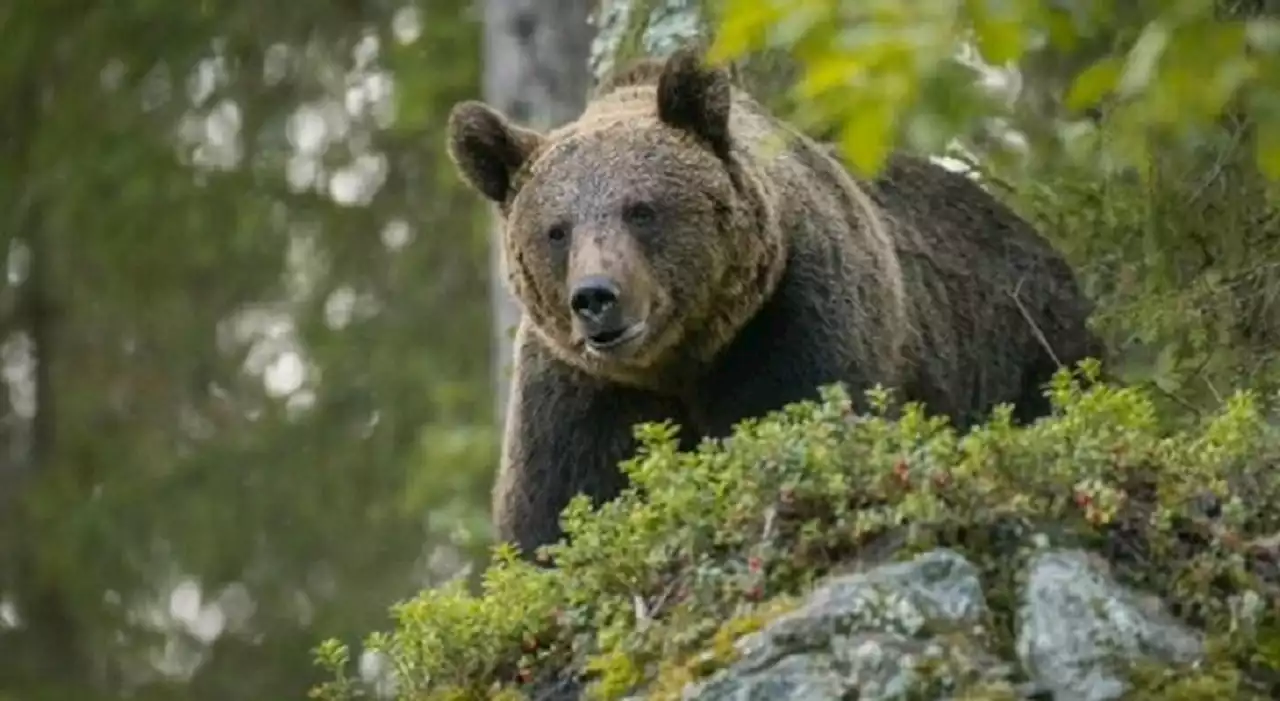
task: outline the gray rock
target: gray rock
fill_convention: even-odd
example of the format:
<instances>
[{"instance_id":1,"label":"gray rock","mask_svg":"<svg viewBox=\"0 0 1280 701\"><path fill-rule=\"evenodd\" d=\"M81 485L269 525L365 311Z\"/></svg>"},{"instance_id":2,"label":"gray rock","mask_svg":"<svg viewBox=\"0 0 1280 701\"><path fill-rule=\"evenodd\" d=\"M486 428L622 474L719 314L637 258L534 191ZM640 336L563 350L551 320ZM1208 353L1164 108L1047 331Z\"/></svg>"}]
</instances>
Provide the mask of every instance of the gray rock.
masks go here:
<instances>
[{"instance_id":1,"label":"gray rock","mask_svg":"<svg viewBox=\"0 0 1280 701\"><path fill-rule=\"evenodd\" d=\"M687 701L730 701L950 699L961 690L982 690L993 698L1047 698L1056 701L1106 701L1122 698L1127 690L1125 671L1128 662L1145 658L1163 663L1190 664L1204 653L1200 634L1171 618L1160 601L1125 588L1108 576L1106 564L1082 551L1044 550L1031 558L1018 610L1017 653L1029 683L1013 685L1012 664L994 657L982 626L989 614L976 567L954 551L939 549L906 562L887 564L860 573L832 577L807 597L801 607L774 620L761 631L738 642L739 660L704 682L684 690Z\"/></svg>"},{"instance_id":2,"label":"gray rock","mask_svg":"<svg viewBox=\"0 0 1280 701\"><path fill-rule=\"evenodd\" d=\"M831 578L811 595L800 608L776 619L762 631L739 642L740 660L702 684L686 690L683 698L700 701L782 701L787 699L838 700L903 699L926 683L943 693L949 684L1002 678L1006 670L984 650L981 626L988 611L975 566L951 550L934 550L910 561L885 565L866 572ZM930 666L927 674L916 667L920 662Z\"/></svg>"},{"instance_id":3,"label":"gray rock","mask_svg":"<svg viewBox=\"0 0 1280 701\"><path fill-rule=\"evenodd\" d=\"M1111 578L1087 553L1076 551L1050 551L1035 555L1029 564L1027 581L1020 604L1017 650L1024 669L1039 688L1052 692L1055 701L1105 701L1122 697L1126 689L1123 670L1124 662L1143 658L1168 663L1191 663L1203 653L1203 643L1198 634L1170 617L1159 602L1126 589Z\"/></svg>"}]
</instances>

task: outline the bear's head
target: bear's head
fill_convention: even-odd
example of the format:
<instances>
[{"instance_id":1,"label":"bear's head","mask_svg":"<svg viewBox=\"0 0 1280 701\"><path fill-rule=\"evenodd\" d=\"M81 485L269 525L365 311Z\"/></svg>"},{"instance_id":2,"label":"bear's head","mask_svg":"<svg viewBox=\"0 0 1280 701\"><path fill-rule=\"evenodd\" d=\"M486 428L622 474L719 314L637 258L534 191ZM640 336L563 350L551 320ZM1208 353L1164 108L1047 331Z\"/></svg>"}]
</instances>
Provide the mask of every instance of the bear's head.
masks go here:
<instances>
[{"instance_id":1,"label":"bear's head","mask_svg":"<svg viewBox=\"0 0 1280 701\"><path fill-rule=\"evenodd\" d=\"M724 345L761 303L761 291L781 263L780 245L769 221L772 213L744 152L730 129L731 85L726 70L703 64L697 47L685 47L663 61L641 62L606 83L578 120L545 134L517 125L487 105L469 100L453 107L448 124L448 151L465 181L495 204L502 218L508 282L525 310L527 322L559 357L595 375L630 384L650 385L675 367L706 360Z\"/></svg>"}]
</instances>

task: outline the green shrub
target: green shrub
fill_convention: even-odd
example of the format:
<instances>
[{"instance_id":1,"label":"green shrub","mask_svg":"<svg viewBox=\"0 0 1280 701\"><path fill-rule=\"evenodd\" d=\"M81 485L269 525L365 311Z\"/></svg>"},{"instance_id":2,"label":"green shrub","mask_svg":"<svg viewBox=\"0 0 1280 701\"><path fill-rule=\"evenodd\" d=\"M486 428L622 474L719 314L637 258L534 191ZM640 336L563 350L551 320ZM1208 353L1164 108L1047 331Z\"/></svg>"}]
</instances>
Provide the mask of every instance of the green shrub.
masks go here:
<instances>
[{"instance_id":1,"label":"green shrub","mask_svg":"<svg viewBox=\"0 0 1280 701\"><path fill-rule=\"evenodd\" d=\"M390 660L401 699L515 698L567 666L588 670L594 697L617 699L642 685L659 699L733 660L734 639L767 623L811 582L850 559L906 555L943 544L961 550L983 568L1004 654L1012 650L1013 585L1031 534L1046 533L1056 542L1090 546L1110 556L1124 579L1167 597L1180 617L1211 631L1213 652L1198 676L1174 680L1161 670L1135 670L1141 692L1153 698L1248 698L1246 680L1268 680L1280 671L1280 622L1273 612L1243 626L1228 594L1251 590L1272 601L1277 591L1273 537L1280 529L1280 479L1273 465L1280 439L1253 394L1232 395L1219 414L1190 429L1163 428L1150 398L1141 390L1098 383L1097 364L1085 363L1076 374L1062 370L1049 388L1055 414L1026 428L1012 425L1008 406L965 436L911 404L891 419L889 392L871 391L872 414L855 416L848 396L836 387L824 391L822 401L801 403L741 425L727 441L705 441L696 452L678 452L672 424L637 426L643 448L624 466L634 487L594 512L582 498L565 510L564 522L573 542L543 549L558 566L549 570L519 561L511 550L500 547L477 595L458 584L431 590L394 607L395 629L370 636L364 645ZM336 701L363 697L362 683L347 676L348 652L338 641L327 641L318 656L335 677L315 690L314 697Z\"/></svg>"},{"instance_id":2,"label":"green shrub","mask_svg":"<svg viewBox=\"0 0 1280 701\"><path fill-rule=\"evenodd\" d=\"M1280 217L1276 216L1275 187L1229 161L1240 154L1209 151L1195 156L1173 153L1152 165L1146 179L1127 172L1109 173L1064 159L1032 167L983 166L980 170L993 192L1041 230L1072 264L1087 296L1098 305L1090 321L1108 348L1107 370L1122 382L1147 388L1162 413L1193 416L1221 405L1229 388L1247 386L1264 395L1280 388Z\"/></svg>"}]
</instances>

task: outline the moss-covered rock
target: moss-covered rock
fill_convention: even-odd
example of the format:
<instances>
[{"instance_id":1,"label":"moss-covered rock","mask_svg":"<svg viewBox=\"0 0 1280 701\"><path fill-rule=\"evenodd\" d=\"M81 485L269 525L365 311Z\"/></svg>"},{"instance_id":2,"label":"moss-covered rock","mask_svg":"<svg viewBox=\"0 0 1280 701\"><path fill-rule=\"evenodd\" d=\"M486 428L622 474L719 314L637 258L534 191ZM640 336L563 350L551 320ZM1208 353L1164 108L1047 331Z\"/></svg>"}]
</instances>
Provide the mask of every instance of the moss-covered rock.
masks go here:
<instances>
[{"instance_id":1,"label":"moss-covered rock","mask_svg":"<svg viewBox=\"0 0 1280 701\"><path fill-rule=\"evenodd\" d=\"M394 607L395 627L364 642L388 662L399 699L564 698L675 698L722 689L769 670L829 689L834 668L866 698L876 697L857 679L914 679L908 698L1003 699L1055 688L1062 698L1113 698L1107 688L1150 699L1271 698L1280 675L1277 556L1280 527L1280 437L1254 396L1239 392L1218 413L1194 428L1166 429L1142 391L1097 382L1097 367L1088 363L1077 373L1061 372L1049 390L1056 412L1031 426L1016 427L1005 409L965 436L910 404L892 413L888 392L872 392L876 416L855 416L841 390L740 426L731 438L680 453L672 424L639 426L643 450L624 465L634 487L594 512L580 499L564 513L569 541L544 549L557 566L539 569L500 549L477 594L460 584L429 591ZM856 607L855 582L886 581L935 560L951 562L956 580L981 582L963 616L920 615L916 629L829 613ZM358 699L368 682L349 676L347 648L331 640L319 652L335 678L315 690L317 699ZM915 670L884 668L872 676L847 674L859 648L869 641L914 650ZM761 649L801 619L833 634L801 652L760 657ZM1101 612L1055 629L1043 621L1086 599L1102 602ZM1120 644L1111 655L1082 647L1089 630ZM1064 580L1050 564L1086 561L1094 568ZM1112 681L1074 688L1065 669ZM1150 644L1153 629L1164 643L1187 642L1168 655ZM1054 658L1052 636L1075 642ZM843 620L849 625L823 628L820 620Z\"/></svg>"},{"instance_id":2,"label":"moss-covered rock","mask_svg":"<svg viewBox=\"0 0 1280 701\"><path fill-rule=\"evenodd\" d=\"M833 577L807 597L804 605L775 620L762 631L741 641L742 659L701 686L689 689L685 698L707 701L735 699L857 699L902 698L910 691L938 687L953 689L1003 682L1002 666L985 643L989 616L978 569L954 551L938 549L906 562L889 564L849 575Z\"/></svg>"}]
</instances>

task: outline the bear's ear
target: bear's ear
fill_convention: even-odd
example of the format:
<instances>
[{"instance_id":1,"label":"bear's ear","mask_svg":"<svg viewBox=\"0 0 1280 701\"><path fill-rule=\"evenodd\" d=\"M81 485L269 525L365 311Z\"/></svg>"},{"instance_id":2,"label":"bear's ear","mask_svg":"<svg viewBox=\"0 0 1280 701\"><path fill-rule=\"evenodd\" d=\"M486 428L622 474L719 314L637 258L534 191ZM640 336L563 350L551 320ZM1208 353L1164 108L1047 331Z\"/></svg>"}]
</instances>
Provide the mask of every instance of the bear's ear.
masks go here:
<instances>
[{"instance_id":1,"label":"bear's ear","mask_svg":"<svg viewBox=\"0 0 1280 701\"><path fill-rule=\"evenodd\" d=\"M543 141L542 134L512 124L502 115L486 104L476 101L465 101L453 106L448 119L448 154L465 180L488 199L500 204L504 202L511 193L514 175Z\"/></svg>"},{"instance_id":2,"label":"bear's ear","mask_svg":"<svg viewBox=\"0 0 1280 701\"><path fill-rule=\"evenodd\" d=\"M723 68L703 64L700 47L694 44L679 48L667 59L658 81L657 94L657 107L659 119L670 126L690 132L706 141L718 156L727 160L730 148L729 121L731 91L729 75Z\"/></svg>"}]
</instances>

